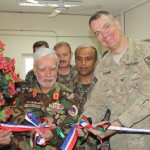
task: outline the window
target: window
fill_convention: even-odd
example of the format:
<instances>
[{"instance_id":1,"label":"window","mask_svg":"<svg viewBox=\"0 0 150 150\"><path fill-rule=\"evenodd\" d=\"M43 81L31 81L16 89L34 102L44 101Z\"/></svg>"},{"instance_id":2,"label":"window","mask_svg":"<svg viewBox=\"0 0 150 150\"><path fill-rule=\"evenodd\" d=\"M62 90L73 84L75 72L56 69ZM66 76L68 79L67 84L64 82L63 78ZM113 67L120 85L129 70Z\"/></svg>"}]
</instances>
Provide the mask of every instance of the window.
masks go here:
<instances>
[{"instance_id":1,"label":"window","mask_svg":"<svg viewBox=\"0 0 150 150\"><path fill-rule=\"evenodd\" d=\"M22 73L23 79L25 79L25 77L29 70L30 71L32 68L33 70L33 54L22 54L23 66L23 70L22 71L23 75Z\"/></svg>"}]
</instances>

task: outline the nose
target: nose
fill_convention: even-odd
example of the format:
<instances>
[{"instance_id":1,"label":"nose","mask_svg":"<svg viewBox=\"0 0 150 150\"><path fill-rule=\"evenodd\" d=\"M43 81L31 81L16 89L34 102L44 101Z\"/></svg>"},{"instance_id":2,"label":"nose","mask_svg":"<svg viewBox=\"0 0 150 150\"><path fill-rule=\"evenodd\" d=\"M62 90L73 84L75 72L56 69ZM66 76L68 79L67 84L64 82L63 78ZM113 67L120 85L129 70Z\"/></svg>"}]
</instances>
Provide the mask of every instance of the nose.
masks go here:
<instances>
[{"instance_id":1,"label":"nose","mask_svg":"<svg viewBox=\"0 0 150 150\"><path fill-rule=\"evenodd\" d=\"M84 58L82 61L82 65L85 65L86 64L86 60Z\"/></svg>"},{"instance_id":2,"label":"nose","mask_svg":"<svg viewBox=\"0 0 150 150\"><path fill-rule=\"evenodd\" d=\"M105 37L109 34L105 31L102 31L102 36Z\"/></svg>"},{"instance_id":3,"label":"nose","mask_svg":"<svg viewBox=\"0 0 150 150\"><path fill-rule=\"evenodd\" d=\"M49 69L47 69L45 75L47 76L45 77L50 77L51 75L51 70Z\"/></svg>"},{"instance_id":4,"label":"nose","mask_svg":"<svg viewBox=\"0 0 150 150\"><path fill-rule=\"evenodd\" d=\"M60 58L60 61L64 60L64 57L62 56L58 57Z\"/></svg>"}]
</instances>

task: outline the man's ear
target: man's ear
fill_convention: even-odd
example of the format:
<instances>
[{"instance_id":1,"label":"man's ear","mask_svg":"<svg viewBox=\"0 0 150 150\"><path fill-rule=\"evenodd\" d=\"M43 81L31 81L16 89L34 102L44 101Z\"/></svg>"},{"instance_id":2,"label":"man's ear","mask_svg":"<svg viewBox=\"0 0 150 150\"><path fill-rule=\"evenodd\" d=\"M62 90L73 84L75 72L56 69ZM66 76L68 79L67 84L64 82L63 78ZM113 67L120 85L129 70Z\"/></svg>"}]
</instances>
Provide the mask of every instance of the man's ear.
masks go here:
<instances>
[{"instance_id":1,"label":"man's ear","mask_svg":"<svg viewBox=\"0 0 150 150\"><path fill-rule=\"evenodd\" d=\"M115 17L114 22L119 29L121 29L121 25L119 21L118 22L118 18L117 20Z\"/></svg>"}]
</instances>

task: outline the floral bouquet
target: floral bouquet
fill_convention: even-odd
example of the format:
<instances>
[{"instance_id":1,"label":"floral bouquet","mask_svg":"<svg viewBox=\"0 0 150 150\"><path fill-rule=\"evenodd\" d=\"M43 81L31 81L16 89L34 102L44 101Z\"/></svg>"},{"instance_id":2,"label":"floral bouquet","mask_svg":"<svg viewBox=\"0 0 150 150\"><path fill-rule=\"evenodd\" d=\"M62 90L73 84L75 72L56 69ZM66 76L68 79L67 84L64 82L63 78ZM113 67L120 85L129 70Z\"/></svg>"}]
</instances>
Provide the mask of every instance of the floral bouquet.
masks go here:
<instances>
[{"instance_id":1,"label":"floral bouquet","mask_svg":"<svg viewBox=\"0 0 150 150\"><path fill-rule=\"evenodd\" d=\"M8 118L9 118L12 113L12 111L10 107L5 105L5 99L10 98L12 98L13 95L16 94L15 86L15 82L18 82L19 80L19 79L16 73L14 72L15 68L15 60L13 59L7 58L9 57L4 57L3 54L4 49L5 45L6 44L3 44L0 40L0 123L1 121L6 122Z\"/></svg>"}]
</instances>

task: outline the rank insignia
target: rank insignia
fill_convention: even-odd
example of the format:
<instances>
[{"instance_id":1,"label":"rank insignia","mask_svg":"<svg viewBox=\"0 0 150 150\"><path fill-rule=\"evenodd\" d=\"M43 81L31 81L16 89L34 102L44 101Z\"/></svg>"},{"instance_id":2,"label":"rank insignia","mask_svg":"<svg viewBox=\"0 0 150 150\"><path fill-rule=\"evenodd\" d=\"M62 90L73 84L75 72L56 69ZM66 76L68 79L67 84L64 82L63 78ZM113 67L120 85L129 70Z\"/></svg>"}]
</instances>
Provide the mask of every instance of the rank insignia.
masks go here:
<instances>
[{"instance_id":1,"label":"rank insignia","mask_svg":"<svg viewBox=\"0 0 150 150\"><path fill-rule=\"evenodd\" d=\"M38 92L36 88L34 88L33 91L32 95L33 93L33 97L36 97Z\"/></svg>"},{"instance_id":2,"label":"rank insignia","mask_svg":"<svg viewBox=\"0 0 150 150\"><path fill-rule=\"evenodd\" d=\"M68 113L72 116L77 116L78 112L78 108L74 105L69 109Z\"/></svg>"},{"instance_id":3,"label":"rank insignia","mask_svg":"<svg viewBox=\"0 0 150 150\"><path fill-rule=\"evenodd\" d=\"M34 108L40 108L41 106L40 102L34 101L26 101L26 103L24 105L25 108L33 107Z\"/></svg>"},{"instance_id":4,"label":"rank insignia","mask_svg":"<svg viewBox=\"0 0 150 150\"><path fill-rule=\"evenodd\" d=\"M19 104L19 100L15 99L12 104L12 106L18 106Z\"/></svg>"},{"instance_id":5,"label":"rank insignia","mask_svg":"<svg viewBox=\"0 0 150 150\"><path fill-rule=\"evenodd\" d=\"M53 109L63 110L64 108L65 107L57 102L54 103L50 104L49 103L49 107Z\"/></svg>"},{"instance_id":6,"label":"rank insignia","mask_svg":"<svg viewBox=\"0 0 150 150\"><path fill-rule=\"evenodd\" d=\"M58 92L54 92L53 95L53 99L57 101L60 99L60 96Z\"/></svg>"},{"instance_id":7,"label":"rank insignia","mask_svg":"<svg viewBox=\"0 0 150 150\"><path fill-rule=\"evenodd\" d=\"M150 56L149 56L144 59L147 64L150 65Z\"/></svg>"}]
</instances>

